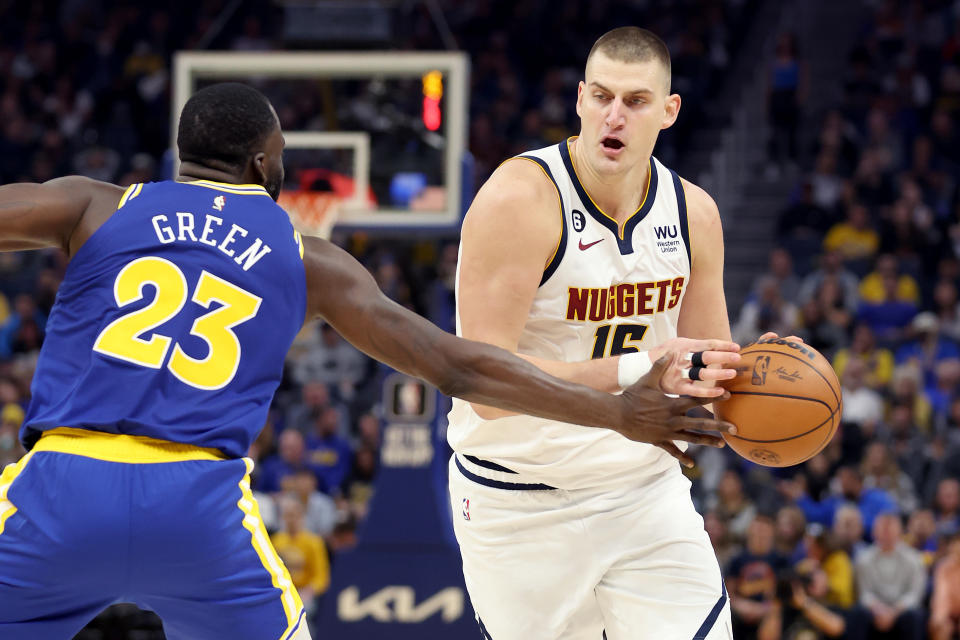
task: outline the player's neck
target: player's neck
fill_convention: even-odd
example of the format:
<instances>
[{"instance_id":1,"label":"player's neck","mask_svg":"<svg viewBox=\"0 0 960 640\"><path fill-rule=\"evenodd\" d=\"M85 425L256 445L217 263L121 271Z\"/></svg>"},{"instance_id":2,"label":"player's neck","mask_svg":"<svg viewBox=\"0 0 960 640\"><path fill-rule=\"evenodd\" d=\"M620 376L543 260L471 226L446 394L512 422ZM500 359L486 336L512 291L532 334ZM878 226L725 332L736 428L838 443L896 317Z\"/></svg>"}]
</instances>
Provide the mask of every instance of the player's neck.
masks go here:
<instances>
[{"instance_id":1,"label":"player's neck","mask_svg":"<svg viewBox=\"0 0 960 640\"><path fill-rule=\"evenodd\" d=\"M197 163L185 161L181 163L179 173L176 180L183 182L197 180L205 180L230 184L246 184L251 182L245 179L245 175L239 175L226 171L214 169Z\"/></svg>"},{"instance_id":2,"label":"player's neck","mask_svg":"<svg viewBox=\"0 0 960 640\"><path fill-rule=\"evenodd\" d=\"M593 201L603 212L621 223L635 213L645 198L648 184L648 176L650 165L649 158L638 163L627 172L614 174L600 174L590 162L583 147L577 144L579 138L573 140L571 154L578 178Z\"/></svg>"}]
</instances>

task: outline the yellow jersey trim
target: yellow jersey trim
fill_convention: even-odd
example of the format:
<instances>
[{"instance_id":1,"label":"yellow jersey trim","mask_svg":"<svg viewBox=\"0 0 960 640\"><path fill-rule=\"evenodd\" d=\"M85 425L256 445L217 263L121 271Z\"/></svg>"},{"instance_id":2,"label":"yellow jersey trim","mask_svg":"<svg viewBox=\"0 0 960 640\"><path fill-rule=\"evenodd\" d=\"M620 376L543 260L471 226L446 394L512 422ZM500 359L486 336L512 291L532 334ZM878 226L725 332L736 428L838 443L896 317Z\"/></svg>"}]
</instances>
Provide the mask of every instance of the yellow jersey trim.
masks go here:
<instances>
[{"instance_id":1,"label":"yellow jersey trim","mask_svg":"<svg viewBox=\"0 0 960 640\"><path fill-rule=\"evenodd\" d=\"M252 544L263 566L271 577L272 585L280 591L282 604L287 621L287 627L281 635L281 639L285 638L298 623L302 615L303 607L302 601L285 566L271 543L260 514L258 505L252 493L250 485L250 477L254 464L250 458L244 458L246 473L238 484L242 494L237 503L244 515L242 524L251 534Z\"/></svg>"},{"instance_id":2,"label":"yellow jersey trim","mask_svg":"<svg viewBox=\"0 0 960 640\"><path fill-rule=\"evenodd\" d=\"M620 240L624 240L624 233L626 224L641 211L642 211L649 195L650 186L652 173L655 169L652 157L648 159L648 174L642 201L635 211L621 223L601 209L593 199L580 178L570 145L571 140L575 140L579 136L573 136L565 140L570 158L570 163L574 170L574 176L591 202L598 212L618 226L618 236Z\"/></svg>"},{"instance_id":3,"label":"yellow jersey trim","mask_svg":"<svg viewBox=\"0 0 960 640\"><path fill-rule=\"evenodd\" d=\"M121 208L130 200L138 196L142 189L143 183L136 183L129 186L125 191L118 204L117 209Z\"/></svg>"},{"instance_id":4,"label":"yellow jersey trim","mask_svg":"<svg viewBox=\"0 0 960 640\"><path fill-rule=\"evenodd\" d=\"M551 264L559 251L561 243L563 239L564 211L562 200L558 185L555 182L547 173L545 169L537 162L530 158L522 156L517 156L508 160L518 159L525 160L534 164L544 175L554 187L556 192L561 219L561 228L556 247L550 257L546 262L544 266L545 270Z\"/></svg>"},{"instance_id":5,"label":"yellow jersey trim","mask_svg":"<svg viewBox=\"0 0 960 640\"><path fill-rule=\"evenodd\" d=\"M10 502L7 497L10 488L15 480L23 471L34 453L32 450L24 456L16 463L7 465L0 476L0 534L3 533L5 522L17 511L17 507Z\"/></svg>"},{"instance_id":6,"label":"yellow jersey trim","mask_svg":"<svg viewBox=\"0 0 960 640\"><path fill-rule=\"evenodd\" d=\"M294 238L298 245L300 259L303 260L305 248L304 250L304 244L302 238L302 234L298 231L294 229Z\"/></svg>"},{"instance_id":7,"label":"yellow jersey trim","mask_svg":"<svg viewBox=\"0 0 960 640\"><path fill-rule=\"evenodd\" d=\"M105 461L123 463L144 464L206 460L225 460L229 458L219 450L141 436L109 433L90 430L63 427L44 432L32 451L49 451L83 456Z\"/></svg>"},{"instance_id":8,"label":"yellow jersey trim","mask_svg":"<svg viewBox=\"0 0 960 640\"><path fill-rule=\"evenodd\" d=\"M232 184L206 180L196 180L181 182L184 184L194 185L238 195L260 195L270 197L264 186L251 184Z\"/></svg>"}]
</instances>

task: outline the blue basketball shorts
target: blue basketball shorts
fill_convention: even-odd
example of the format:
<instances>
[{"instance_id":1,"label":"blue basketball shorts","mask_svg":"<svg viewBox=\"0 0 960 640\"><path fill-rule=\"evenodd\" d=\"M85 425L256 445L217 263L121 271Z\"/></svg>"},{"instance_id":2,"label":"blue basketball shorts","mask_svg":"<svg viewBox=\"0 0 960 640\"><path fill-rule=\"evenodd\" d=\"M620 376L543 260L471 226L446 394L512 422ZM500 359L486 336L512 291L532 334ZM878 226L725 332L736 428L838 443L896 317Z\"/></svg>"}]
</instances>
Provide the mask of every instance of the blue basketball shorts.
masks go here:
<instances>
[{"instance_id":1,"label":"blue basketball shorts","mask_svg":"<svg viewBox=\"0 0 960 640\"><path fill-rule=\"evenodd\" d=\"M0 638L7 640L62 640L70 638L107 606L126 601L159 614L168 640L282 640L307 636L304 608L288 573L269 540L250 489L250 459L225 459L218 451L142 437L63 428L47 432L24 458L6 468L0 478Z\"/></svg>"}]
</instances>

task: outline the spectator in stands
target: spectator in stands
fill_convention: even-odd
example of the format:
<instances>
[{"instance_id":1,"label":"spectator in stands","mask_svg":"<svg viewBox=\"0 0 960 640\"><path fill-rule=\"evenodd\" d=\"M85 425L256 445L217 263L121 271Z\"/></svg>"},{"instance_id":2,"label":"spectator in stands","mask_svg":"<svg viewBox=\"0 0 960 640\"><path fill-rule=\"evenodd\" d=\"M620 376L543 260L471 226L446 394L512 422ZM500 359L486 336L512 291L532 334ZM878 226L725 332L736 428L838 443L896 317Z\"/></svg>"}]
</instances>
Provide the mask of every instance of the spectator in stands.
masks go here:
<instances>
[{"instance_id":1,"label":"spectator in stands","mask_svg":"<svg viewBox=\"0 0 960 640\"><path fill-rule=\"evenodd\" d=\"M890 170L891 158L880 149L863 149L853 179L854 195L858 202L861 202L870 209L877 209L887 205L895 199L895 189Z\"/></svg>"},{"instance_id":2,"label":"spectator in stands","mask_svg":"<svg viewBox=\"0 0 960 640\"><path fill-rule=\"evenodd\" d=\"M804 539L806 528L806 519L802 510L795 505L787 505L782 507L777 511L775 521L775 550L792 564L802 559L806 554Z\"/></svg>"},{"instance_id":3,"label":"spectator in stands","mask_svg":"<svg viewBox=\"0 0 960 640\"><path fill-rule=\"evenodd\" d=\"M930 602L930 613L929 630L931 640L952 640L956 634L960 634L960 533L954 533L945 541L946 553L934 569L932 591Z\"/></svg>"},{"instance_id":4,"label":"spectator in stands","mask_svg":"<svg viewBox=\"0 0 960 640\"><path fill-rule=\"evenodd\" d=\"M783 297L778 281L772 274L761 278L757 285L757 294L743 305L739 318L732 331L734 340L744 345L771 330L779 335L792 335L795 331L799 314L798 308Z\"/></svg>"},{"instance_id":5,"label":"spectator in stands","mask_svg":"<svg viewBox=\"0 0 960 640\"><path fill-rule=\"evenodd\" d=\"M941 479L937 487L934 502L934 511L937 533L941 535L951 534L960 530L960 480L951 477Z\"/></svg>"},{"instance_id":6,"label":"spectator in stands","mask_svg":"<svg viewBox=\"0 0 960 640\"><path fill-rule=\"evenodd\" d=\"M807 535L806 544L808 557L815 561L825 574L827 584L823 600L828 606L844 609L852 608L856 601L856 594L853 563L848 553L835 542L831 533L819 527L812 535Z\"/></svg>"},{"instance_id":7,"label":"spectator in stands","mask_svg":"<svg viewBox=\"0 0 960 640\"><path fill-rule=\"evenodd\" d=\"M902 528L899 516L891 513L884 513L877 516L872 529L875 542L860 555L855 564L860 603L871 613L870 638L887 638L899 640L919 640L922 636L923 615L920 609L926 585L926 576L920 554L900 540Z\"/></svg>"},{"instance_id":8,"label":"spectator in stands","mask_svg":"<svg viewBox=\"0 0 960 640\"><path fill-rule=\"evenodd\" d=\"M292 581L300 595L309 616L316 610L317 598L325 592L330 582L330 566L325 545L322 539L305 528L303 503L294 496L285 494L279 499L282 528L270 538L274 547L288 569Z\"/></svg>"},{"instance_id":9,"label":"spectator in stands","mask_svg":"<svg viewBox=\"0 0 960 640\"><path fill-rule=\"evenodd\" d=\"M278 440L278 454L268 458L263 462L256 488L260 492L274 493L293 489L293 478L298 470L305 470L316 473L308 458L303 435L298 430L288 428L280 432Z\"/></svg>"},{"instance_id":10,"label":"spectator in stands","mask_svg":"<svg viewBox=\"0 0 960 640\"><path fill-rule=\"evenodd\" d=\"M304 528L308 531L323 538L331 534L338 518L336 503L330 496L318 491L318 483L316 474L312 470L305 468L300 468L294 473L289 483L290 489L286 495L296 498L302 504L304 512Z\"/></svg>"},{"instance_id":11,"label":"spectator in stands","mask_svg":"<svg viewBox=\"0 0 960 640\"><path fill-rule=\"evenodd\" d=\"M904 536L904 541L913 548L922 554L925 567L929 567L932 562L933 554L937 551L938 545L935 517L930 509L918 509L909 514L907 530Z\"/></svg>"},{"instance_id":12,"label":"spectator in stands","mask_svg":"<svg viewBox=\"0 0 960 640\"><path fill-rule=\"evenodd\" d=\"M367 370L367 357L354 347L342 339L330 324L323 323L320 328L320 339L299 358L293 370L293 378L300 384L311 382L320 382L335 390L340 400L347 401L352 399L356 388L362 380Z\"/></svg>"},{"instance_id":13,"label":"spectator in stands","mask_svg":"<svg viewBox=\"0 0 960 640\"><path fill-rule=\"evenodd\" d=\"M813 196L813 186L811 180L804 180L800 186L798 199L779 213L777 225L777 237L791 257L799 273L804 274L811 270L815 256L819 254L825 234L831 224L831 215L816 203ZM797 297L787 298L797 302Z\"/></svg>"},{"instance_id":14,"label":"spectator in stands","mask_svg":"<svg viewBox=\"0 0 960 640\"><path fill-rule=\"evenodd\" d=\"M894 369L894 358L889 349L878 347L872 330L868 324L858 323L854 327L852 340L850 346L839 349L831 362L839 378L843 377L848 363L853 359L857 359L863 363L866 371L865 378L866 385L872 389L879 391L883 389L890 383Z\"/></svg>"},{"instance_id":15,"label":"spectator in stands","mask_svg":"<svg viewBox=\"0 0 960 640\"><path fill-rule=\"evenodd\" d=\"M851 503L859 509L864 528L871 529L875 517L881 513L896 511L896 503L890 495L881 489L864 487L862 476L856 467L844 466L838 469L836 476L836 487L833 494L817 502L806 496L801 497L797 502L809 521L817 522L825 526L832 524L840 507L847 503ZM839 536L845 542L848 531Z\"/></svg>"},{"instance_id":16,"label":"spectator in stands","mask_svg":"<svg viewBox=\"0 0 960 640\"><path fill-rule=\"evenodd\" d=\"M939 320L936 314L928 310L917 315L910 324L910 340L906 342L896 351L895 358L897 364L910 364L923 373L925 385L930 386L934 380L934 371L937 364L943 360L960 358L960 347L956 342L942 334L940 330Z\"/></svg>"},{"instance_id":17,"label":"spectator in stands","mask_svg":"<svg viewBox=\"0 0 960 640\"><path fill-rule=\"evenodd\" d=\"M726 567L731 559L742 551L742 548L730 534L726 521L713 511L708 511L704 516L704 527L709 537L721 567Z\"/></svg>"},{"instance_id":18,"label":"spectator in stands","mask_svg":"<svg viewBox=\"0 0 960 640\"><path fill-rule=\"evenodd\" d=\"M19 430L24 418L24 409L18 404L11 402L3 405L0 415L0 469L19 460L26 453L19 441Z\"/></svg>"},{"instance_id":19,"label":"spectator in stands","mask_svg":"<svg viewBox=\"0 0 960 640\"><path fill-rule=\"evenodd\" d=\"M861 468L865 487L881 489L893 497L897 504L898 512L906 514L910 513L919 506L918 498L911 478L899 468L896 460L885 442L873 441L867 445Z\"/></svg>"},{"instance_id":20,"label":"spectator in stands","mask_svg":"<svg viewBox=\"0 0 960 640\"><path fill-rule=\"evenodd\" d=\"M328 385L320 381L308 380L302 384L300 391L301 397L300 402L293 404L287 412L285 427L296 429L306 436L312 431L315 420L320 415L329 407L334 406Z\"/></svg>"},{"instance_id":21,"label":"spectator in stands","mask_svg":"<svg viewBox=\"0 0 960 640\"><path fill-rule=\"evenodd\" d=\"M16 296L14 300L13 310L0 330L0 358L8 358L17 353L27 353L38 351L41 345L46 323L46 316L36 307L36 303L31 295L24 293Z\"/></svg>"},{"instance_id":22,"label":"spectator in stands","mask_svg":"<svg viewBox=\"0 0 960 640\"><path fill-rule=\"evenodd\" d=\"M379 455L378 451L368 446L362 445L354 452L349 473L341 485L340 494L341 506L345 506L357 519L362 520L366 516L374 489L374 482L377 472Z\"/></svg>"},{"instance_id":23,"label":"spectator in stands","mask_svg":"<svg viewBox=\"0 0 960 640\"><path fill-rule=\"evenodd\" d=\"M843 396L842 417L843 421L857 424L864 430L871 433L883 418L884 410L884 402L882 396L876 391L866 386L867 366L863 361L855 359L849 361L842 377L842 392Z\"/></svg>"},{"instance_id":24,"label":"spectator in stands","mask_svg":"<svg viewBox=\"0 0 960 640\"><path fill-rule=\"evenodd\" d=\"M733 540L739 543L744 540L749 526L757 514L756 508L749 496L745 493L741 476L735 469L729 468L723 473L715 494L708 499L707 510L715 512L720 519L725 523Z\"/></svg>"},{"instance_id":25,"label":"spectator in stands","mask_svg":"<svg viewBox=\"0 0 960 640\"><path fill-rule=\"evenodd\" d=\"M801 284L798 303L803 305L816 298L824 282L831 279L836 282L841 291L842 306L849 313L855 313L859 303L858 279L856 275L844 267L842 254L837 251L826 251L820 257L820 267L805 277Z\"/></svg>"},{"instance_id":26,"label":"spectator in stands","mask_svg":"<svg viewBox=\"0 0 960 640\"><path fill-rule=\"evenodd\" d=\"M788 163L792 164L796 162L798 154L797 143L797 131L800 115L800 106L803 94L804 72L802 64L798 56L796 36L790 33L781 33L778 39L769 74L769 82L767 96L769 119L772 130L769 145L769 167L775 171L771 175L775 176Z\"/></svg>"},{"instance_id":27,"label":"spectator in stands","mask_svg":"<svg viewBox=\"0 0 960 640\"><path fill-rule=\"evenodd\" d=\"M763 640L774 640L800 638L807 640L820 640L828 638L851 638L846 617L828 606L825 599L828 592L828 585L825 573L814 560L808 559L799 564L794 571L778 580L777 594L772 604L770 615L764 618L757 637Z\"/></svg>"},{"instance_id":28,"label":"spectator in stands","mask_svg":"<svg viewBox=\"0 0 960 640\"><path fill-rule=\"evenodd\" d=\"M833 541L837 548L846 552L851 559L855 561L859 555L867 546L863 539L864 535L863 517L858 506L851 504L843 504L835 510L831 533L833 537Z\"/></svg>"},{"instance_id":29,"label":"spectator in stands","mask_svg":"<svg viewBox=\"0 0 960 640\"><path fill-rule=\"evenodd\" d=\"M942 422L948 419L951 405L958 385L960 381L960 359L954 358L948 358L935 363L934 368L934 381L932 385L927 385L925 391L926 397L930 404L935 422Z\"/></svg>"},{"instance_id":30,"label":"spectator in stands","mask_svg":"<svg viewBox=\"0 0 960 640\"><path fill-rule=\"evenodd\" d=\"M885 292L883 282L885 277L892 277L896 279L896 286L895 299L917 305L920 301L920 293L918 284L912 276L900 272L899 262L897 257L889 252L878 256L873 271L866 275L861 282L859 288L860 297L863 302L874 304L884 301Z\"/></svg>"},{"instance_id":31,"label":"spectator in stands","mask_svg":"<svg viewBox=\"0 0 960 640\"><path fill-rule=\"evenodd\" d=\"M759 296L769 276L775 282L781 296L786 302L795 304L798 299L800 287L800 280L795 274L791 255L786 249L779 247L772 249L769 255L767 272L756 278L751 289L751 297Z\"/></svg>"},{"instance_id":32,"label":"spectator in stands","mask_svg":"<svg viewBox=\"0 0 960 640\"><path fill-rule=\"evenodd\" d=\"M917 314L917 306L911 302L900 300L898 296L898 280L896 276L891 274L885 274L880 276L884 297L878 302L862 302L858 308L857 315L857 320L871 326L880 341L895 342L902 339L910 323Z\"/></svg>"},{"instance_id":33,"label":"spectator in stands","mask_svg":"<svg viewBox=\"0 0 960 640\"><path fill-rule=\"evenodd\" d=\"M934 239L931 232L932 216L927 210L923 215L921 223L916 222L909 200L902 198L894 202L889 215L881 222L881 251L886 255L895 256L906 270L918 273L923 269L924 259L931 251L935 252ZM919 294L916 290L911 301L919 303ZM899 292L904 300L910 293L904 289ZM905 274L901 274L901 287L903 288ZM911 287L916 288L916 281L908 283Z\"/></svg>"},{"instance_id":34,"label":"spectator in stands","mask_svg":"<svg viewBox=\"0 0 960 640\"><path fill-rule=\"evenodd\" d=\"M838 251L849 268L856 273L864 273L879 248L879 235L872 224L869 212L865 206L859 203L853 203L848 207L845 221L833 225L828 231L824 240L823 247L825 251Z\"/></svg>"},{"instance_id":35,"label":"spectator in stands","mask_svg":"<svg viewBox=\"0 0 960 640\"><path fill-rule=\"evenodd\" d=\"M813 201L820 207L832 214L840 204L844 182L837 172L837 158L835 152L828 150L824 150L817 156L815 168L809 179L813 190Z\"/></svg>"},{"instance_id":36,"label":"spectator in stands","mask_svg":"<svg viewBox=\"0 0 960 640\"><path fill-rule=\"evenodd\" d=\"M315 419L313 429L306 440L307 456L310 465L318 476L320 490L329 494L336 494L349 471L353 454L350 442L338 433L340 422L340 411L334 407L328 407Z\"/></svg>"},{"instance_id":37,"label":"spectator in stands","mask_svg":"<svg viewBox=\"0 0 960 640\"><path fill-rule=\"evenodd\" d=\"M929 434L932 426L932 409L923 391L922 377L920 371L914 367L907 365L895 367L889 389L891 408L890 423L898 422L906 436L906 423L915 424L921 434ZM909 415L901 415L899 421L895 420L894 412L897 405L904 405L910 409Z\"/></svg>"},{"instance_id":38,"label":"spectator in stands","mask_svg":"<svg viewBox=\"0 0 960 640\"><path fill-rule=\"evenodd\" d=\"M772 614L772 605L776 592L777 576L789 566L788 560L774 550L775 529L773 520L768 516L757 514L750 523L747 532L745 551L733 558L727 568L726 572L733 624L733 635L737 638L754 637L766 618Z\"/></svg>"},{"instance_id":39,"label":"spectator in stands","mask_svg":"<svg viewBox=\"0 0 960 640\"><path fill-rule=\"evenodd\" d=\"M839 348L847 343L847 336L853 317L846 307L839 281L835 278L828 278L822 281L815 297L802 305L801 312L801 329L798 334L809 344L829 357Z\"/></svg>"},{"instance_id":40,"label":"spectator in stands","mask_svg":"<svg viewBox=\"0 0 960 640\"><path fill-rule=\"evenodd\" d=\"M956 285L952 281L945 279L939 279L936 284L933 291L934 312L937 316L941 332L943 336L955 342L960 341L960 307Z\"/></svg>"}]
</instances>

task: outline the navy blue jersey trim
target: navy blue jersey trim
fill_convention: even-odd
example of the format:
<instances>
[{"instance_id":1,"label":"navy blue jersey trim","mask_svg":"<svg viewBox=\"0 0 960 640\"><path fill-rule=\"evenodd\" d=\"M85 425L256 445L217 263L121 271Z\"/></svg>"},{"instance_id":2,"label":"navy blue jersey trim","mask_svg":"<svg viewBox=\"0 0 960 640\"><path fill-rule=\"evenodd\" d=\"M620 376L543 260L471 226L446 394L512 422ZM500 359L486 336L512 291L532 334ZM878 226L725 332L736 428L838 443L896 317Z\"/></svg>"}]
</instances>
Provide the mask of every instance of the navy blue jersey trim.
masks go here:
<instances>
[{"instance_id":1,"label":"navy blue jersey trim","mask_svg":"<svg viewBox=\"0 0 960 640\"><path fill-rule=\"evenodd\" d=\"M482 640L493 640L491 635L490 635L481 619L477 615L477 620L482 636Z\"/></svg>"},{"instance_id":2,"label":"navy blue jersey trim","mask_svg":"<svg viewBox=\"0 0 960 640\"><path fill-rule=\"evenodd\" d=\"M709 614L693 637L693 640L704 640L710 632L725 604L727 599L727 593L725 588L725 584L721 580L722 593L720 597Z\"/></svg>"},{"instance_id":3,"label":"navy blue jersey trim","mask_svg":"<svg viewBox=\"0 0 960 640\"><path fill-rule=\"evenodd\" d=\"M567 243L567 235L568 237L566 218L563 205L561 190L546 161L538 157L527 155L522 155L518 157L537 163L551 181L557 191L561 221L561 234L557 248L552 258L544 270L539 286L543 286L558 268L563 257Z\"/></svg>"},{"instance_id":4,"label":"navy blue jersey trim","mask_svg":"<svg viewBox=\"0 0 960 640\"><path fill-rule=\"evenodd\" d=\"M649 180L647 192L640 206L625 223L623 237L619 236L619 226L617 222L602 212L593 201L581 183L574 167L569 151L568 140L563 140L558 146L564 166L576 191L588 213L599 223L610 231L616 239L621 255L627 255L633 253L632 237L636 227L649 213L656 199L658 184L658 173L652 155L649 161Z\"/></svg>"},{"instance_id":5,"label":"navy blue jersey trim","mask_svg":"<svg viewBox=\"0 0 960 640\"><path fill-rule=\"evenodd\" d=\"M670 169L674 185L678 207L680 233L685 246L688 258L688 263L692 271L692 258L689 234L689 226L685 191L680 178L676 172Z\"/></svg>"},{"instance_id":6,"label":"navy blue jersey trim","mask_svg":"<svg viewBox=\"0 0 960 640\"><path fill-rule=\"evenodd\" d=\"M512 474L516 474L516 472L493 462L478 458L474 456L464 454L463 457L472 463L478 466L492 470Z\"/></svg>"},{"instance_id":7,"label":"navy blue jersey trim","mask_svg":"<svg viewBox=\"0 0 960 640\"><path fill-rule=\"evenodd\" d=\"M554 490L555 487L543 484L535 484L504 482L490 479L479 476L467 470L462 464L457 456L454 456L455 463L462 474L468 479L478 484L494 488L509 490Z\"/></svg>"}]
</instances>

